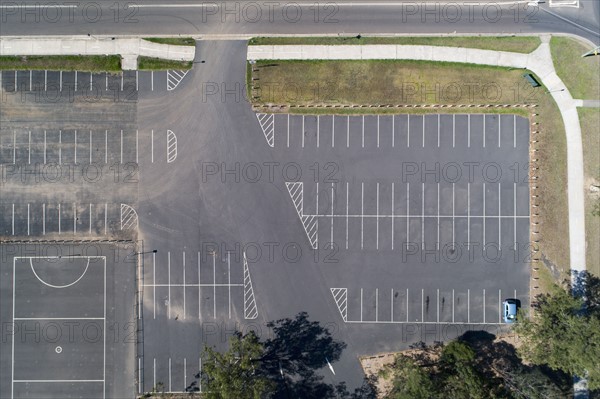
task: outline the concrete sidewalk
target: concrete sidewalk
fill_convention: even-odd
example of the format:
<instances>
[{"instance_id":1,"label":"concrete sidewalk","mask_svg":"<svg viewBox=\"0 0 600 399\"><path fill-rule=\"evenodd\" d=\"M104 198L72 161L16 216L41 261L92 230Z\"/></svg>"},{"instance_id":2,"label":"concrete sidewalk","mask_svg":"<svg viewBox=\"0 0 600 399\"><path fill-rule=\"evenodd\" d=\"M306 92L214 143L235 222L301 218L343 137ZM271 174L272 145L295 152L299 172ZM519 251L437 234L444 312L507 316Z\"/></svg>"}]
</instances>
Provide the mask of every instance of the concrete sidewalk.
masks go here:
<instances>
[{"instance_id":1,"label":"concrete sidewalk","mask_svg":"<svg viewBox=\"0 0 600 399\"><path fill-rule=\"evenodd\" d=\"M125 70L137 69L137 57L142 56L181 61L193 61L195 54L195 46L183 46L160 44L147 41L140 38L119 38L88 36L76 36L65 38L0 38L0 55L13 55L17 56L38 55L121 55L123 60L121 67Z\"/></svg>"},{"instance_id":2,"label":"concrete sidewalk","mask_svg":"<svg viewBox=\"0 0 600 399\"><path fill-rule=\"evenodd\" d=\"M542 36L542 43L533 53L525 54L465 48L404 45L342 45L338 46L316 45L265 45L248 47L247 60L267 59L271 60L294 59L298 60L325 59L347 60L354 59L362 60L371 59L394 59L436 61L466 63L518 68L526 68L536 74L542 81L558 105L564 122L567 142L568 172L569 241L570 247L570 268L575 272L586 271L585 211L584 202L584 174L581 130L577 108L580 103L574 99L555 71L549 46L550 36Z\"/></svg>"}]
</instances>

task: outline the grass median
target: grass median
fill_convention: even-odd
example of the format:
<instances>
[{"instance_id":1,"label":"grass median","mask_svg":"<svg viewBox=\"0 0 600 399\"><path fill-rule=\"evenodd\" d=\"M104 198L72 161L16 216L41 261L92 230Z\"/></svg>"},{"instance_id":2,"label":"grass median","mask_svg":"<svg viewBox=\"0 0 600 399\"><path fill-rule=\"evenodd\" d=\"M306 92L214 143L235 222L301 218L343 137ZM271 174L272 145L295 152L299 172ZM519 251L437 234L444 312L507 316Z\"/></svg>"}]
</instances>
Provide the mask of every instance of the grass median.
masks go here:
<instances>
[{"instance_id":1,"label":"grass median","mask_svg":"<svg viewBox=\"0 0 600 399\"><path fill-rule=\"evenodd\" d=\"M600 277L600 216L593 215L594 205L600 206L600 194L590 192L589 188L593 185L600 185L600 139L598 133L598 126L600 126L600 109L594 108L579 108L578 110L581 124L584 161L585 185L585 207L586 211L585 215L586 233L586 261L588 270L595 275Z\"/></svg>"},{"instance_id":2,"label":"grass median","mask_svg":"<svg viewBox=\"0 0 600 399\"><path fill-rule=\"evenodd\" d=\"M408 113L412 114L435 113L514 113L532 117L534 122L540 122L535 127L536 148L538 197L539 229L541 240L539 247L545 263L557 280L568 269L569 261L567 186L567 161L565 129L559 109L545 87L532 88L522 76L525 71L496 67L455 63L396 60L342 61L284 61L264 60L248 66L249 91L252 95L252 104L258 107L269 104L286 105L312 105L367 104L422 105L442 104L449 108L362 108L358 109L338 108L282 108L283 112L293 112L311 114L337 114ZM451 106L459 104L538 104L534 110L521 108L460 108Z\"/></svg>"},{"instance_id":3,"label":"grass median","mask_svg":"<svg viewBox=\"0 0 600 399\"><path fill-rule=\"evenodd\" d=\"M188 37L184 37L162 38L158 38L152 37L154 38L144 38L144 40L155 43L162 44L172 45L187 46L195 46L196 42L194 38Z\"/></svg>"},{"instance_id":4,"label":"grass median","mask_svg":"<svg viewBox=\"0 0 600 399\"><path fill-rule=\"evenodd\" d=\"M157 58L139 56L138 59L138 70L187 70L191 69L193 65L193 61L181 61L161 59Z\"/></svg>"},{"instance_id":5,"label":"grass median","mask_svg":"<svg viewBox=\"0 0 600 399\"><path fill-rule=\"evenodd\" d=\"M550 45L553 61L558 75L568 88L573 98L580 99L587 99L596 100L600 99L600 56L592 56L583 58L580 56L592 49L585 46L578 41L567 37L552 37Z\"/></svg>"},{"instance_id":6,"label":"grass median","mask_svg":"<svg viewBox=\"0 0 600 399\"><path fill-rule=\"evenodd\" d=\"M525 53L529 53L535 50L541 43L539 37L519 36L481 36L447 37L386 37L352 36L316 37L258 37L250 39L249 45L356 45L379 44L406 45L422 45L456 47L463 47L479 49Z\"/></svg>"},{"instance_id":7,"label":"grass median","mask_svg":"<svg viewBox=\"0 0 600 399\"><path fill-rule=\"evenodd\" d=\"M108 56L0 56L0 70L53 70L74 71L99 72L121 72L121 58L118 54Z\"/></svg>"}]
</instances>

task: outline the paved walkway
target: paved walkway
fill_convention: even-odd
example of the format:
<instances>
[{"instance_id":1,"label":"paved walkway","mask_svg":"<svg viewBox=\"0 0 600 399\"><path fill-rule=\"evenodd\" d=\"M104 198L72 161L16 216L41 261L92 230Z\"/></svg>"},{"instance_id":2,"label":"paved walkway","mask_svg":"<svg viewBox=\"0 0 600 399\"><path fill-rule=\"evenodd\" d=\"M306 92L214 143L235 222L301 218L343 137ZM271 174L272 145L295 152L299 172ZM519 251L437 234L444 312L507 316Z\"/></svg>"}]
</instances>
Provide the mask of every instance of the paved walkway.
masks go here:
<instances>
[{"instance_id":1,"label":"paved walkway","mask_svg":"<svg viewBox=\"0 0 600 399\"><path fill-rule=\"evenodd\" d=\"M343 45L337 46L315 45L277 45L249 46L247 60L274 59L398 59L453 62L479 64L527 69L535 73L542 81L558 105L564 122L567 141L568 177L569 235L571 270L578 271L586 271L585 244L584 174L581 130L577 108L580 103L574 99L555 71L549 46L550 36L542 36L542 44L532 53L527 54L463 48L403 45Z\"/></svg>"},{"instance_id":2,"label":"paved walkway","mask_svg":"<svg viewBox=\"0 0 600 399\"><path fill-rule=\"evenodd\" d=\"M90 36L84 36L45 38L0 38L0 55L110 55L120 54L123 58L122 67L125 70L137 69L137 56L143 56L182 61L193 61L195 54L195 46L179 46L154 43L138 38L119 38Z\"/></svg>"}]
</instances>

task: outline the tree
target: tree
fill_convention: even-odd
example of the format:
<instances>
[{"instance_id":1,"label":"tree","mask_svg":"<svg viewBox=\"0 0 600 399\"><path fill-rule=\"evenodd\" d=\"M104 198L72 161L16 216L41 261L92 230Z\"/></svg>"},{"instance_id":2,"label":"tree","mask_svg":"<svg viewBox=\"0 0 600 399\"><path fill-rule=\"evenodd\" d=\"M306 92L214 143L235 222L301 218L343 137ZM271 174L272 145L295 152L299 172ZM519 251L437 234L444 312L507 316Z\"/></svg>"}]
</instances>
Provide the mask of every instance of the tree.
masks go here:
<instances>
[{"instance_id":1,"label":"tree","mask_svg":"<svg viewBox=\"0 0 600 399\"><path fill-rule=\"evenodd\" d=\"M392 381L393 386L387 397L391 399L428 399L436 396L436 391L433 383L430 377L429 370L419 365L413 358L403 355L397 355L393 364L387 366L381 370L380 375L385 378L393 377Z\"/></svg>"},{"instance_id":2,"label":"tree","mask_svg":"<svg viewBox=\"0 0 600 399\"><path fill-rule=\"evenodd\" d=\"M491 390L486 387L483 377L477 370L475 366L475 352L467 343L460 341L453 341L443 348L440 360L441 387L440 392L445 392L445 397L450 398L463 398L482 399L491 397Z\"/></svg>"},{"instance_id":3,"label":"tree","mask_svg":"<svg viewBox=\"0 0 600 399\"><path fill-rule=\"evenodd\" d=\"M239 333L230 338L230 347L228 351L220 353L209 347L205 348L203 356L204 362L201 376L204 387L204 397L208 399L260 399L266 396L274 389L273 384L261 371L261 359L264 353L264 349L255 333L251 332L243 336Z\"/></svg>"},{"instance_id":4,"label":"tree","mask_svg":"<svg viewBox=\"0 0 600 399\"><path fill-rule=\"evenodd\" d=\"M600 319L597 312L587 312L585 298L573 296L563 288L555 286L550 293L538 296L533 306L535 313L531 318L519 317L519 321L515 326L515 332L523 338L523 343L519 350L520 355L525 359L536 364L546 364L552 369L561 370L571 375L584 376L587 372L589 388L593 390L600 388Z\"/></svg>"}]
</instances>

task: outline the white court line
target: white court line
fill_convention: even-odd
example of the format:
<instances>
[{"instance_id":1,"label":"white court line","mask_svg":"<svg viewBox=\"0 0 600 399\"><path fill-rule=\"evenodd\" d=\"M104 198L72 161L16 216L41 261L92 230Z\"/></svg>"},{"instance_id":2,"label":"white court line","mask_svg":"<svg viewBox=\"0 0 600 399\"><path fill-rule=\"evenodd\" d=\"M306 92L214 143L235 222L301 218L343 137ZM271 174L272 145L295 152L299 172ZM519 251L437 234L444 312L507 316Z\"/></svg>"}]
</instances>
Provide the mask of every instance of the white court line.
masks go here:
<instances>
[{"instance_id":1,"label":"white court line","mask_svg":"<svg viewBox=\"0 0 600 399\"><path fill-rule=\"evenodd\" d=\"M330 241L332 246L333 246L334 240L334 193L334 184L332 181L331 186L331 236Z\"/></svg>"},{"instance_id":2,"label":"white court line","mask_svg":"<svg viewBox=\"0 0 600 399\"><path fill-rule=\"evenodd\" d=\"M153 318L156 319L156 286L155 288L156 281L156 254L157 253L153 252L153 286L154 284L153 291Z\"/></svg>"},{"instance_id":3,"label":"white court line","mask_svg":"<svg viewBox=\"0 0 600 399\"><path fill-rule=\"evenodd\" d=\"M394 182L392 182L392 203L391 212L392 217L391 222L391 248L393 251L394 247L394 215L395 209L394 211L395 204L394 195L395 191Z\"/></svg>"},{"instance_id":4,"label":"white court line","mask_svg":"<svg viewBox=\"0 0 600 399\"><path fill-rule=\"evenodd\" d=\"M349 114L347 117L347 133L346 131L347 135L346 144L347 148L349 148Z\"/></svg>"},{"instance_id":5,"label":"white court line","mask_svg":"<svg viewBox=\"0 0 600 399\"><path fill-rule=\"evenodd\" d=\"M346 249L348 249L348 226L349 218L348 220L349 202L349 189L348 182L346 182Z\"/></svg>"},{"instance_id":6,"label":"white court line","mask_svg":"<svg viewBox=\"0 0 600 399\"><path fill-rule=\"evenodd\" d=\"M408 182L406 187L407 191L406 210L406 236L407 234L406 241L406 249L408 249L409 239L409 226L410 216L409 207L409 203L410 187Z\"/></svg>"},{"instance_id":7,"label":"white court line","mask_svg":"<svg viewBox=\"0 0 600 399\"><path fill-rule=\"evenodd\" d=\"M361 288L360 291L360 320L362 323L363 319L363 288Z\"/></svg>"},{"instance_id":8,"label":"white court line","mask_svg":"<svg viewBox=\"0 0 600 399\"><path fill-rule=\"evenodd\" d=\"M362 115L362 148L364 148L365 138L365 134L364 129L365 125L364 120L364 115Z\"/></svg>"},{"instance_id":9,"label":"white court line","mask_svg":"<svg viewBox=\"0 0 600 399\"><path fill-rule=\"evenodd\" d=\"M29 131L28 134L28 164L31 164L31 131Z\"/></svg>"},{"instance_id":10,"label":"white court line","mask_svg":"<svg viewBox=\"0 0 600 399\"><path fill-rule=\"evenodd\" d=\"M317 115L317 148L319 148L320 140L320 115Z\"/></svg>"},{"instance_id":11,"label":"white court line","mask_svg":"<svg viewBox=\"0 0 600 399\"><path fill-rule=\"evenodd\" d=\"M185 251L183 251L182 254L182 259L183 279L183 319L186 319L186 287L185 268L186 259L185 255Z\"/></svg>"},{"instance_id":12,"label":"white court line","mask_svg":"<svg viewBox=\"0 0 600 399\"><path fill-rule=\"evenodd\" d=\"M231 320L231 280L230 261L230 253L229 250L227 254L228 270L228 311L229 317Z\"/></svg>"},{"instance_id":13,"label":"white court line","mask_svg":"<svg viewBox=\"0 0 600 399\"><path fill-rule=\"evenodd\" d=\"M335 146L335 115L332 115L332 148L336 147Z\"/></svg>"},{"instance_id":14,"label":"white court line","mask_svg":"<svg viewBox=\"0 0 600 399\"><path fill-rule=\"evenodd\" d=\"M170 265L170 258L171 260L170 254L170 250L168 253L168 319L172 318L171 317L171 286Z\"/></svg>"},{"instance_id":15,"label":"white court line","mask_svg":"<svg viewBox=\"0 0 600 399\"><path fill-rule=\"evenodd\" d=\"M361 182L361 250L363 249L364 235L364 182Z\"/></svg>"},{"instance_id":16,"label":"white court line","mask_svg":"<svg viewBox=\"0 0 600 399\"><path fill-rule=\"evenodd\" d=\"M377 193L376 198L377 202L376 207L376 211L377 215L376 220L376 249L379 249L379 183L378 181L376 186L377 188Z\"/></svg>"}]
</instances>

